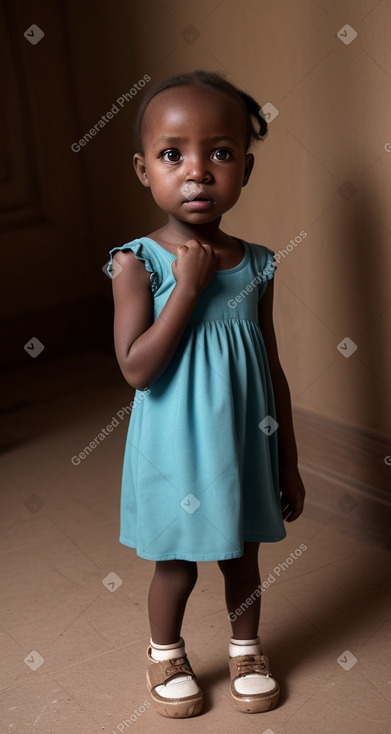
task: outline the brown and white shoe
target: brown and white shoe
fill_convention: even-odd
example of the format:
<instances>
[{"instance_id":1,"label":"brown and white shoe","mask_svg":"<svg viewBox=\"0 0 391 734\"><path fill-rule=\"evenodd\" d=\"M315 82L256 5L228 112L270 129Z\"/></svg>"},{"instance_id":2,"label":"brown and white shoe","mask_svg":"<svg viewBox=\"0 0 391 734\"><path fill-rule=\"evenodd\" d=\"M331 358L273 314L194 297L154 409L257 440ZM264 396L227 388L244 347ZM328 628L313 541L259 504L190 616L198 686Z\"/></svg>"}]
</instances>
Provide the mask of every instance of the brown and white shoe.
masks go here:
<instances>
[{"instance_id":1,"label":"brown and white shoe","mask_svg":"<svg viewBox=\"0 0 391 734\"><path fill-rule=\"evenodd\" d=\"M253 713L269 711L275 707L279 697L280 689L278 683L272 676L269 670L269 665L267 656L260 654L247 654L230 657L229 664L231 679L231 684L230 691L235 705L239 711L246 713Z\"/></svg>"},{"instance_id":2,"label":"brown and white shoe","mask_svg":"<svg viewBox=\"0 0 391 734\"><path fill-rule=\"evenodd\" d=\"M170 650L172 657L168 659L157 661L152 656L152 647L148 646L147 656L152 661L147 670L147 685L156 711L163 716L175 718L184 718L196 716L201 712L203 703L203 695L185 652L183 644L180 648Z\"/></svg>"}]
</instances>

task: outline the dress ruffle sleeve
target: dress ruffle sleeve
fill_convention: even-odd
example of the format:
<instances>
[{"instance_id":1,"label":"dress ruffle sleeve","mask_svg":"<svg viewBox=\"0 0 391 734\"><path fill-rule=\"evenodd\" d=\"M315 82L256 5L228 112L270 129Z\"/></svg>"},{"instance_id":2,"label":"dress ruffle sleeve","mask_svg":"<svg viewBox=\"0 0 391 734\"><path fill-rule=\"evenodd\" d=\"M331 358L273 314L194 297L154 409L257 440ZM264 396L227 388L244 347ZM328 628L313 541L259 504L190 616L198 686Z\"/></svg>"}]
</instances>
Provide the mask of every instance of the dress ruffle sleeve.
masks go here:
<instances>
[{"instance_id":1,"label":"dress ruffle sleeve","mask_svg":"<svg viewBox=\"0 0 391 734\"><path fill-rule=\"evenodd\" d=\"M113 257L116 252L131 250L137 259L144 263L145 270L150 273L150 288L152 295L156 292L161 283L161 275L159 267L153 262L154 258L146 247L145 244L139 241L136 241L111 249L109 253L109 262L107 268L108 277L114 278L118 273L115 272L115 265L113 261Z\"/></svg>"},{"instance_id":2,"label":"dress ruffle sleeve","mask_svg":"<svg viewBox=\"0 0 391 734\"><path fill-rule=\"evenodd\" d=\"M259 269L258 276L261 282L260 281L258 288L258 300L263 296L266 291L268 281L272 279L277 268L274 258L275 258L275 253L271 250L263 246L262 250L259 254L261 257L261 262L259 262Z\"/></svg>"}]
</instances>

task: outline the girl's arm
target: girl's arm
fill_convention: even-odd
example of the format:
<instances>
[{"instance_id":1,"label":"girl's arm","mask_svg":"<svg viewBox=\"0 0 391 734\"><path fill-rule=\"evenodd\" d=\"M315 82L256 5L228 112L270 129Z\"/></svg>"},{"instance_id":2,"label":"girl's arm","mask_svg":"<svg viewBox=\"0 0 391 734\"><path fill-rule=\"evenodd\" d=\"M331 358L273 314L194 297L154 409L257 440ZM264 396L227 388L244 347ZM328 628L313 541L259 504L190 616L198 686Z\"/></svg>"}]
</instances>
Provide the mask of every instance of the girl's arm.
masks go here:
<instances>
[{"instance_id":1,"label":"girl's arm","mask_svg":"<svg viewBox=\"0 0 391 734\"><path fill-rule=\"evenodd\" d=\"M164 307L155 322L153 322L153 300L150 290L150 274L146 271L143 263L135 258L132 251L119 251L113 256L123 270L112 280L115 310L114 325L114 339L116 356L122 373L129 384L139 390L145 389L158 379L171 362L192 313L201 293L212 278L216 269L216 262L212 248L208 245L202 245L196 240L191 240L185 245L179 246L176 259L172 266L176 283Z\"/></svg>"},{"instance_id":2,"label":"girl's arm","mask_svg":"<svg viewBox=\"0 0 391 734\"><path fill-rule=\"evenodd\" d=\"M298 456L293 423L290 393L288 383L279 360L277 345L273 322L273 308L274 280L270 279L265 295L258 302L258 317L267 353L270 372L272 380L276 411L276 419L279 425L278 430L278 444L280 487L282 494L281 501L284 519L291 521L296 519L302 512L304 503L305 491L297 466Z\"/></svg>"}]
</instances>

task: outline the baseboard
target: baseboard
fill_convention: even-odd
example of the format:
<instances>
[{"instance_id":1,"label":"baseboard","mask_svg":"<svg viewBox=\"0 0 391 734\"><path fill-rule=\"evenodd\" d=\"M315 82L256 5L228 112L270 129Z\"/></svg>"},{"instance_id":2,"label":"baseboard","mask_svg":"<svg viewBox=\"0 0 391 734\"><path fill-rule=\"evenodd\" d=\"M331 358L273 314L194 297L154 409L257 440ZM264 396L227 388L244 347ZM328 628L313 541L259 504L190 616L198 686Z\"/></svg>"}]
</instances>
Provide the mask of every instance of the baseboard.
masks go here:
<instances>
[{"instance_id":1,"label":"baseboard","mask_svg":"<svg viewBox=\"0 0 391 734\"><path fill-rule=\"evenodd\" d=\"M384 460L391 456L391 436L367 428L351 425L305 410L296 408L293 412L295 431L299 455L299 469L307 492L306 501L307 505L318 510L334 515L340 527L350 532L357 533L369 540L391 543L391 465Z\"/></svg>"}]
</instances>

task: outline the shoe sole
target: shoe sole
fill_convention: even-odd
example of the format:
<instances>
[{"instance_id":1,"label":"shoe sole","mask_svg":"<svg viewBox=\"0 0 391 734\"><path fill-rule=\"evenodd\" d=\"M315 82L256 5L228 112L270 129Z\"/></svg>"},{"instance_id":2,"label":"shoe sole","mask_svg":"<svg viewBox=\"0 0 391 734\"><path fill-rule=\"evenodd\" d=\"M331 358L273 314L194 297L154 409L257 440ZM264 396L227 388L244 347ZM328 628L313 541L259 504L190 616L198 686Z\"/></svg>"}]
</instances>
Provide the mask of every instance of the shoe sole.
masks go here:
<instances>
[{"instance_id":1,"label":"shoe sole","mask_svg":"<svg viewBox=\"0 0 391 734\"><path fill-rule=\"evenodd\" d=\"M200 690L200 695L195 694L194 696L187 699L166 699L153 692L147 670L147 686L153 702L156 712L163 716L171 718L186 718L193 717L201 713L203 705L203 695Z\"/></svg>"},{"instance_id":2,"label":"shoe sole","mask_svg":"<svg viewBox=\"0 0 391 734\"><path fill-rule=\"evenodd\" d=\"M255 696L235 696L231 688L232 698L236 707L240 712L247 713L259 713L268 711L276 707L280 693L279 687L278 690L274 691L269 695L260 695L263 697Z\"/></svg>"}]
</instances>

